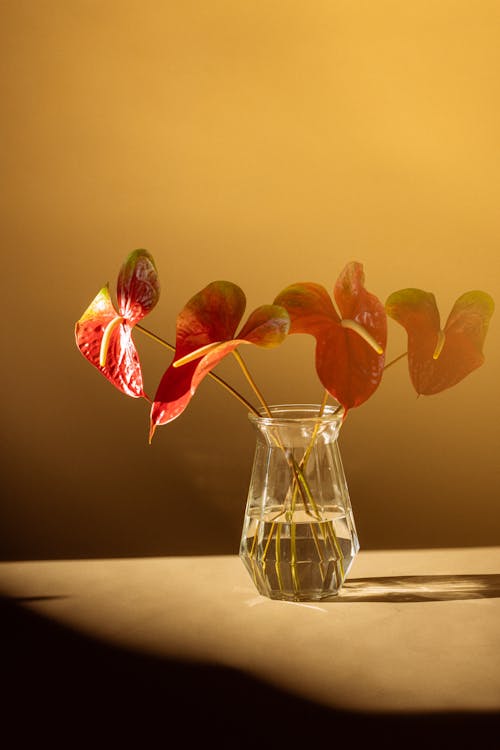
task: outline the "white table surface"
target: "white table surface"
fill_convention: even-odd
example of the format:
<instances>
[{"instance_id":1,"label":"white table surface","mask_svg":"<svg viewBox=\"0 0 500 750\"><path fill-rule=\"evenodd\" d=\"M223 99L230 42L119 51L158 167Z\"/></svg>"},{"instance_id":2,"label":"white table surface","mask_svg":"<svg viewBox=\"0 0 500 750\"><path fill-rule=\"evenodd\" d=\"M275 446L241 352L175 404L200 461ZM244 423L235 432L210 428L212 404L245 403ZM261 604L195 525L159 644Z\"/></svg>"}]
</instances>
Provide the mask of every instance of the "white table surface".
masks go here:
<instances>
[{"instance_id":1,"label":"white table surface","mask_svg":"<svg viewBox=\"0 0 500 750\"><path fill-rule=\"evenodd\" d=\"M486 548L360 552L341 596L328 603L292 603L272 601L258 595L241 561L235 556L12 562L0 564L0 594L12 598L41 615L104 642L155 655L187 659L233 667L297 695L337 709L400 712L465 711L496 712L500 711L500 547Z\"/></svg>"}]
</instances>

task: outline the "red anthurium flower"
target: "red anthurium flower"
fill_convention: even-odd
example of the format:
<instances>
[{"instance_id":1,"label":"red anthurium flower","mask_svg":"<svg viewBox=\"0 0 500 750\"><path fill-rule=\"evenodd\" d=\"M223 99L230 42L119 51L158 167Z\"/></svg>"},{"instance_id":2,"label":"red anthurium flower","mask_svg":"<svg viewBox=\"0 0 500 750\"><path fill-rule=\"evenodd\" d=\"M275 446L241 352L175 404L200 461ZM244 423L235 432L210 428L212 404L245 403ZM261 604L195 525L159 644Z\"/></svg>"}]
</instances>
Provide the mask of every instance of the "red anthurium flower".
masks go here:
<instances>
[{"instance_id":1,"label":"red anthurium flower","mask_svg":"<svg viewBox=\"0 0 500 750\"><path fill-rule=\"evenodd\" d=\"M387 334L386 317L383 304L364 288L364 276L362 263L351 262L342 271L334 287L334 298L339 310L338 314L328 293L322 285L308 282L293 284L282 291L274 302L286 308L291 318L290 333L307 333L316 337L316 369L320 380L329 393L341 403L346 410L358 406L368 399L379 385L382 375Z\"/></svg>"},{"instance_id":2,"label":"red anthurium flower","mask_svg":"<svg viewBox=\"0 0 500 750\"><path fill-rule=\"evenodd\" d=\"M245 310L246 300L243 291L236 285L227 281L215 281L204 288L189 301L177 317L176 347L174 359L164 374L157 391L151 413L150 441L157 426L170 422L184 411L204 377L226 356L242 344L252 344L269 348L279 345L287 335L290 321L286 310L276 305L266 305L256 308L236 337L235 333Z\"/></svg>"},{"instance_id":3,"label":"red anthurium flower","mask_svg":"<svg viewBox=\"0 0 500 750\"><path fill-rule=\"evenodd\" d=\"M418 394L428 395L437 393L456 384L484 362L482 350L490 319L494 309L494 302L489 295L481 291L471 291L464 294L456 301L446 323L445 328L441 330L440 317L434 295L419 289L408 288L398 291L390 295L386 303L387 314L393 318L405 328L408 334L408 355L410 376L414 387Z\"/></svg>"},{"instance_id":4,"label":"red anthurium flower","mask_svg":"<svg viewBox=\"0 0 500 750\"><path fill-rule=\"evenodd\" d=\"M145 397L142 375L138 354L131 336L133 326L149 313L158 302L160 291L156 268L152 256L145 250L139 249L131 253L120 270L117 283L118 313L112 303L108 286L103 287L76 324L75 331L76 343L84 357L93 365L116 387L127 395L134 397Z\"/></svg>"}]
</instances>

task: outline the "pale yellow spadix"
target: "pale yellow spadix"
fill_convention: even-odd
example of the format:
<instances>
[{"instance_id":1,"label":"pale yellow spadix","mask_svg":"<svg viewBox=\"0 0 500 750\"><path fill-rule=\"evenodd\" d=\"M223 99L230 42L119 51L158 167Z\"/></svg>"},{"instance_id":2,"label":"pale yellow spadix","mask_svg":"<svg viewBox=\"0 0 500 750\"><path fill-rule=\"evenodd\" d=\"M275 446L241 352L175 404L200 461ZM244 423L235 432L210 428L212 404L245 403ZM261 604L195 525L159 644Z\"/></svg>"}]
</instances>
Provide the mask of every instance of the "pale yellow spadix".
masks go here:
<instances>
[{"instance_id":1,"label":"pale yellow spadix","mask_svg":"<svg viewBox=\"0 0 500 750\"><path fill-rule=\"evenodd\" d=\"M383 354L383 349L380 345L362 325L355 321L350 319L341 319L341 326L351 330L358 334L362 338L366 341L377 354Z\"/></svg>"},{"instance_id":2,"label":"pale yellow spadix","mask_svg":"<svg viewBox=\"0 0 500 750\"><path fill-rule=\"evenodd\" d=\"M200 358L204 356L211 351L219 346L223 342L219 341L217 342L211 343L197 349L191 352L173 363L174 368L180 367L190 362Z\"/></svg>"},{"instance_id":3,"label":"pale yellow spadix","mask_svg":"<svg viewBox=\"0 0 500 750\"><path fill-rule=\"evenodd\" d=\"M104 331L103 337L101 341L100 351L99 358L99 363L101 367L105 367L112 332L113 332L117 325L121 324L121 322L125 319L121 316L117 316L110 321L107 325Z\"/></svg>"},{"instance_id":4,"label":"pale yellow spadix","mask_svg":"<svg viewBox=\"0 0 500 750\"><path fill-rule=\"evenodd\" d=\"M437 360L443 348L445 342L446 336L445 332L443 330L439 330L438 335L436 346L432 356L434 360Z\"/></svg>"}]
</instances>

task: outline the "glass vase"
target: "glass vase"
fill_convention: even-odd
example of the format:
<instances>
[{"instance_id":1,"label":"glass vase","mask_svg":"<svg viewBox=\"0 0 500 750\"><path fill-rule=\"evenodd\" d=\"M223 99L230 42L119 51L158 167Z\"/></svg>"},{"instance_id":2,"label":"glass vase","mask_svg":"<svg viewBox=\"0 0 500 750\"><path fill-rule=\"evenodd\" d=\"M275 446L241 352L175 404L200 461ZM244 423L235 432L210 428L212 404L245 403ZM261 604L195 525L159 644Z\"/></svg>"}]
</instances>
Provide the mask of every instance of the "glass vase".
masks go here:
<instances>
[{"instance_id":1,"label":"glass vase","mask_svg":"<svg viewBox=\"0 0 500 750\"><path fill-rule=\"evenodd\" d=\"M240 547L240 555L259 593L272 599L292 601L317 601L335 597L341 588L359 548L349 495L338 445L338 438L344 411L339 405L327 406L320 417L320 405L280 405L270 407L271 416L250 414L250 419L257 430L257 439Z\"/></svg>"}]
</instances>

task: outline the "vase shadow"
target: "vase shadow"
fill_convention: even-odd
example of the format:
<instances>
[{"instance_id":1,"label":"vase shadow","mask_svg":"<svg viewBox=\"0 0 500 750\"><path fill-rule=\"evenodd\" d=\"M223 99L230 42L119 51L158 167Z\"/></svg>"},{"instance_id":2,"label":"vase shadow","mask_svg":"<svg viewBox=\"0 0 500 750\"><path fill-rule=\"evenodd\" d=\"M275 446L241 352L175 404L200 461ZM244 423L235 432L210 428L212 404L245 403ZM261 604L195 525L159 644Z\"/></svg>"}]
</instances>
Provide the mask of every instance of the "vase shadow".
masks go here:
<instances>
[{"instance_id":1,"label":"vase shadow","mask_svg":"<svg viewBox=\"0 0 500 750\"><path fill-rule=\"evenodd\" d=\"M431 575L387 576L368 578L355 578L346 580L340 593L336 598L335 602L412 602L464 600L500 597L500 574L474 574L472 575Z\"/></svg>"}]
</instances>

